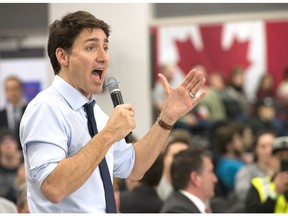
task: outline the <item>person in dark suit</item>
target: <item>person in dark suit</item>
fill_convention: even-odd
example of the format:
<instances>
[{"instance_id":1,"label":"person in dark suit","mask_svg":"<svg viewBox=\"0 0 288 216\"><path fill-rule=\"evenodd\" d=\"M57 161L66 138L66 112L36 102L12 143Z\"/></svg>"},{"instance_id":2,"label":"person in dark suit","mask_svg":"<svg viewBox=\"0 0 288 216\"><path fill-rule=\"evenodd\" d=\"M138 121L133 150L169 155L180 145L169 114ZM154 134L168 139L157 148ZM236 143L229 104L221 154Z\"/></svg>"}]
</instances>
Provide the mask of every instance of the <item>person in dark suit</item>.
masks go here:
<instances>
[{"instance_id":1,"label":"person in dark suit","mask_svg":"<svg viewBox=\"0 0 288 216\"><path fill-rule=\"evenodd\" d=\"M174 191L164 203L161 210L161 213L204 213L211 212L208 208L208 204L210 199L214 196L214 188L217 178L213 171L213 166L210 152L205 150L197 149L193 149L189 148L178 153L174 157L171 169L172 183Z\"/></svg>"},{"instance_id":2,"label":"person in dark suit","mask_svg":"<svg viewBox=\"0 0 288 216\"><path fill-rule=\"evenodd\" d=\"M161 153L153 164L144 175L143 177L139 182L139 184L130 191L125 191L121 192L120 197L120 212L123 213L159 213L163 204L163 202L158 195L156 191L156 187L160 181L163 169L163 154Z\"/></svg>"},{"instance_id":3,"label":"person in dark suit","mask_svg":"<svg viewBox=\"0 0 288 216\"><path fill-rule=\"evenodd\" d=\"M20 143L19 136L19 129L20 121L24 112L26 108L26 102L23 97L23 86L22 82L18 77L14 76L9 76L9 77L5 79L4 83L5 97L6 97L7 105L1 110L0 111L0 130L3 129L8 129L15 134L15 135L17 139L18 143ZM19 149L20 147L21 149L21 145L19 144Z\"/></svg>"}]
</instances>

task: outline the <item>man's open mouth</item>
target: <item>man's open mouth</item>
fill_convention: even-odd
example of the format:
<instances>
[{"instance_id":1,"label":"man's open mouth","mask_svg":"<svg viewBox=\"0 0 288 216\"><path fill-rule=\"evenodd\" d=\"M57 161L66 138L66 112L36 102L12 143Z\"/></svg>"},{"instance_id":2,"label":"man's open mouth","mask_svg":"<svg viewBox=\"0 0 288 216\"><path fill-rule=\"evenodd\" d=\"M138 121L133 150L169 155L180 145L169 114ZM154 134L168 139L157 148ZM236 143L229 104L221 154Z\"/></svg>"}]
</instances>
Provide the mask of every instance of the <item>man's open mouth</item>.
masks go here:
<instances>
[{"instance_id":1,"label":"man's open mouth","mask_svg":"<svg viewBox=\"0 0 288 216\"><path fill-rule=\"evenodd\" d=\"M93 70L92 72L94 74L92 75L99 76L100 80L101 79L103 71L104 70L98 69L97 70Z\"/></svg>"}]
</instances>

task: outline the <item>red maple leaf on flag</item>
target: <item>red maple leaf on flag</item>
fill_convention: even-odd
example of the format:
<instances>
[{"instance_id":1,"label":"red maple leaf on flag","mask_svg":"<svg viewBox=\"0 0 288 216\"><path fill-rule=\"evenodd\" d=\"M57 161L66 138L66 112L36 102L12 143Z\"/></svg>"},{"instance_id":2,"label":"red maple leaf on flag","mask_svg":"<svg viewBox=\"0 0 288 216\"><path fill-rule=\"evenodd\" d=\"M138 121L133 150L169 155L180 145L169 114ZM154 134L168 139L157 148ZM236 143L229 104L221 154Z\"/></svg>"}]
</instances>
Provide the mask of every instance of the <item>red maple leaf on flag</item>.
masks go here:
<instances>
[{"instance_id":1,"label":"red maple leaf on flag","mask_svg":"<svg viewBox=\"0 0 288 216\"><path fill-rule=\"evenodd\" d=\"M187 37L185 41L175 40L175 41L179 56L179 60L178 65L181 70L185 73L189 72L191 68L195 65L200 64L204 65L208 73L215 71L221 72L227 79L233 67L241 67L245 69L250 65L248 58L249 41L240 42L235 38L229 50L224 50L221 46L221 38L222 26L203 26L199 28L201 33L203 44L203 50L197 51L191 39L191 37Z\"/></svg>"}]
</instances>

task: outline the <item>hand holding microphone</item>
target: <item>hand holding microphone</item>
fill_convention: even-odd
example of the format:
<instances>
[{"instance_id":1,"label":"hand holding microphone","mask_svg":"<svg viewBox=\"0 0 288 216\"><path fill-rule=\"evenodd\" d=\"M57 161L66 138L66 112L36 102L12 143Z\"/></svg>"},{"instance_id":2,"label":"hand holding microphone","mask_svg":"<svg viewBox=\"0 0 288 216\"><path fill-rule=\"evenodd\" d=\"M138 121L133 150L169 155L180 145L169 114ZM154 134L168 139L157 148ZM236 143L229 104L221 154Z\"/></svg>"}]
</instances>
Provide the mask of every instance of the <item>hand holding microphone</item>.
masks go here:
<instances>
[{"instance_id":1,"label":"hand holding microphone","mask_svg":"<svg viewBox=\"0 0 288 216\"><path fill-rule=\"evenodd\" d=\"M114 107L114 108L118 105L124 104L122 96L120 89L120 83L116 77L114 76L111 77L108 77L106 80L106 87L107 87L111 97ZM133 139L132 136L132 132L130 132L125 138L126 143L132 143Z\"/></svg>"}]
</instances>

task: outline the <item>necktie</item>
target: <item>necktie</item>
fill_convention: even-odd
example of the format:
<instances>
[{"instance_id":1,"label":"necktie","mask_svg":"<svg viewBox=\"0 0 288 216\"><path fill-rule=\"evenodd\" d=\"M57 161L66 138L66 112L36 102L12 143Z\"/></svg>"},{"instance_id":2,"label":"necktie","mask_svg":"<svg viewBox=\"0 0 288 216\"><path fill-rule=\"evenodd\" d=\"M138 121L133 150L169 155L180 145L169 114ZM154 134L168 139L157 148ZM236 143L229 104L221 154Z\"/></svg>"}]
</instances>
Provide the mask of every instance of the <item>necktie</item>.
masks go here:
<instances>
[{"instance_id":1,"label":"necktie","mask_svg":"<svg viewBox=\"0 0 288 216\"><path fill-rule=\"evenodd\" d=\"M14 115L15 129L16 133L19 129L19 126L22 115L21 113L22 111L21 112L22 108L20 107L15 107L14 110Z\"/></svg>"},{"instance_id":2,"label":"necktie","mask_svg":"<svg viewBox=\"0 0 288 216\"><path fill-rule=\"evenodd\" d=\"M113 187L108 168L107 163L105 157L102 160L99 165L100 173L102 180L104 188L105 194L106 208L106 212L109 213L116 213L116 207ZM98 132L95 119L94 114L93 108L95 104L95 101L92 101L89 105L87 102L84 106L84 107L86 111L88 120L88 127L91 137L98 133Z\"/></svg>"},{"instance_id":3,"label":"necktie","mask_svg":"<svg viewBox=\"0 0 288 216\"><path fill-rule=\"evenodd\" d=\"M12 119L12 131L16 132L17 130L18 121L17 108L13 106L12 117L13 121Z\"/></svg>"}]
</instances>

